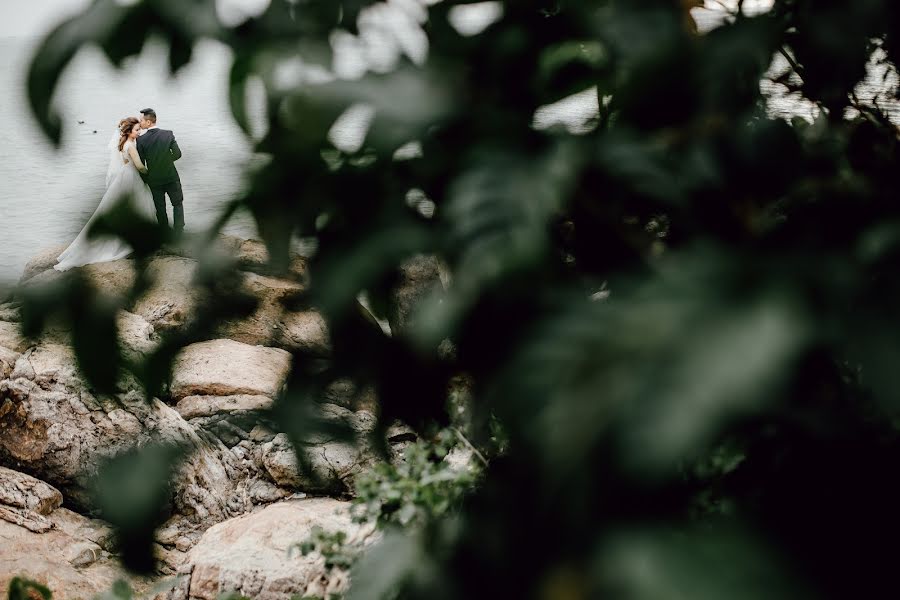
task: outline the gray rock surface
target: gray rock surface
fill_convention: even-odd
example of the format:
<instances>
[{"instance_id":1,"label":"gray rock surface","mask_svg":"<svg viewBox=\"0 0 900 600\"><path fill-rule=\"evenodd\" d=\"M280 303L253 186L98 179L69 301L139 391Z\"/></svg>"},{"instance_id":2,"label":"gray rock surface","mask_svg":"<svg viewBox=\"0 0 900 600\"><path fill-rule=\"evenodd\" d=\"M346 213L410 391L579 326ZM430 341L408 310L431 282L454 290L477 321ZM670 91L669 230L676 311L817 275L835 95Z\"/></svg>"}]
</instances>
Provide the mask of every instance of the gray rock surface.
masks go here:
<instances>
[{"instance_id":1,"label":"gray rock surface","mask_svg":"<svg viewBox=\"0 0 900 600\"><path fill-rule=\"evenodd\" d=\"M291 311L286 308L285 301L303 290L306 273L306 259L293 254L290 272L282 279L259 274L268 272L266 251L261 242L221 236L220 247L249 272L244 273L242 290L258 299L257 309L248 317L228 323L221 327L216 337L227 338L252 345L264 345L325 355L329 352L328 334L323 320L315 311ZM170 255L161 255L149 260L148 273L154 283L130 310L149 324L157 334L177 329L188 322L200 298L191 284L198 264L193 258ZM112 296L123 297L133 284L135 277L135 262L128 259L84 266L78 270L104 292ZM31 287L56 280L62 275L51 268L60 249L51 249L38 255L29 265L24 281ZM7 335L0 325L0 345L19 351L25 341L17 338L14 345L3 342Z\"/></svg>"},{"instance_id":2,"label":"gray rock surface","mask_svg":"<svg viewBox=\"0 0 900 600\"><path fill-rule=\"evenodd\" d=\"M111 532L104 526L95 521L63 508L58 508L44 518L51 526L43 532L36 532L0 519L0 589L6 590L13 577L22 576L47 586L53 591L53 598L62 600L91 598L108 591L116 580L125 579L137 593L145 593L153 583L150 579L129 576L113 556L90 536L102 541L111 538Z\"/></svg>"},{"instance_id":3,"label":"gray rock surface","mask_svg":"<svg viewBox=\"0 0 900 600\"><path fill-rule=\"evenodd\" d=\"M348 502L325 498L316 498L285 501L211 527L189 553L182 570L188 577L178 589L169 592L167 599L214 600L224 593L233 592L257 600L288 600L314 594L324 596L345 591L348 578L344 572L328 573L322 557L315 553L305 557L297 551L290 552L291 547L308 538L314 525L329 531L344 531L352 542L362 542L372 531L351 523Z\"/></svg>"},{"instance_id":4,"label":"gray rock surface","mask_svg":"<svg viewBox=\"0 0 900 600\"><path fill-rule=\"evenodd\" d=\"M270 409L274 402L269 396L259 395L231 395L229 396L188 396L181 399L175 408L184 419L191 420L200 417L208 417L220 414L231 414L238 412L258 411Z\"/></svg>"},{"instance_id":5,"label":"gray rock surface","mask_svg":"<svg viewBox=\"0 0 900 600\"><path fill-rule=\"evenodd\" d=\"M221 339L193 344L183 349L175 361L172 374L171 395L178 400L190 396L214 396L259 395L273 398L279 394L289 374L291 362L291 355L284 350L250 345L228 339Z\"/></svg>"},{"instance_id":6,"label":"gray rock surface","mask_svg":"<svg viewBox=\"0 0 900 600\"><path fill-rule=\"evenodd\" d=\"M63 499L62 494L55 488L33 477L5 467L0 467L0 505L5 505L30 510L42 515L47 515L62 505Z\"/></svg>"},{"instance_id":7,"label":"gray rock surface","mask_svg":"<svg viewBox=\"0 0 900 600\"><path fill-rule=\"evenodd\" d=\"M57 487L75 507L90 507L90 482L106 459L142 445L157 442L181 444L193 452L182 466L174 483L173 508L188 521L200 527L249 510L251 504L245 490L247 474L232 453L216 441L203 438L172 408L155 399L148 402L136 391L109 397L95 397L79 377L70 349L52 344L33 349L18 360L17 369L25 376L0 381L0 464L12 465Z\"/></svg>"},{"instance_id":8,"label":"gray rock surface","mask_svg":"<svg viewBox=\"0 0 900 600\"><path fill-rule=\"evenodd\" d=\"M262 462L266 470L275 482L282 486L313 492L326 493L344 493L352 490L354 477L377 462L377 456L368 438L375 426L375 416L365 411L354 412L332 404L321 404L321 417L328 423L347 426L352 433L351 439L345 440L331 439L323 435L312 436L300 450L308 462L308 468L300 469L294 448L286 434L280 433L271 441L262 445Z\"/></svg>"},{"instance_id":9,"label":"gray rock surface","mask_svg":"<svg viewBox=\"0 0 900 600\"><path fill-rule=\"evenodd\" d=\"M50 269L58 262L57 258L68 246L68 243L41 250L27 262L19 282L23 283L33 277Z\"/></svg>"}]
</instances>

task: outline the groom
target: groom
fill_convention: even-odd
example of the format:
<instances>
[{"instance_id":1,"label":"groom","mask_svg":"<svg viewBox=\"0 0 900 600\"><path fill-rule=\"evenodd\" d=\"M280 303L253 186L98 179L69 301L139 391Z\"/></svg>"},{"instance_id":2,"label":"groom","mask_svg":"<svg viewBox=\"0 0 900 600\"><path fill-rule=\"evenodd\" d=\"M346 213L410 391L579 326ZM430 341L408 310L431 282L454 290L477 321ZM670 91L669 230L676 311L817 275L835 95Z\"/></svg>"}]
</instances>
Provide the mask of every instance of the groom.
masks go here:
<instances>
[{"instance_id":1,"label":"groom","mask_svg":"<svg viewBox=\"0 0 900 600\"><path fill-rule=\"evenodd\" d=\"M157 115L153 109L148 108L141 111L140 127L144 130L137 139L137 148L140 158L149 171L145 179L151 191L155 207L158 222L161 228L168 229L168 221L165 200L167 194L173 207L174 229L176 236L180 235L184 228L183 194L179 175L174 164L182 155L172 131L157 128Z\"/></svg>"}]
</instances>

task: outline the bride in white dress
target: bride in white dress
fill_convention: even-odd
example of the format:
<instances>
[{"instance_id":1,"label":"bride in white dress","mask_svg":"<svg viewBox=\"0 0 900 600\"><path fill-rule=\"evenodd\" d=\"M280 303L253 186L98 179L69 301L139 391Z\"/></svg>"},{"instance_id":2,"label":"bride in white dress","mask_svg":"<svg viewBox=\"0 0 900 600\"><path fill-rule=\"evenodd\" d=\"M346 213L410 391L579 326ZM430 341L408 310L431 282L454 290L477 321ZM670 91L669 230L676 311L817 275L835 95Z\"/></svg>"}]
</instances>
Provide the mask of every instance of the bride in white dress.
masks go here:
<instances>
[{"instance_id":1,"label":"bride in white dress","mask_svg":"<svg viewBox=\"0 0 900 600\"><path fill-rule=\"evenodd\" d=\"M132 251L131 247L120 238L104 236L91 239L88 235L91 226L98 216L107 212L119 203L124 197L130 197L136 212L155 220L155 212L151 192L140 176L148 171L141 161L136 148L136 141L140 131L138 118L131 117L120 120L118 131L110 142L111 159L106 178L106 190L96 210L76 238L57 259L58 263L54 267L58 272L89 264L117 260L127 257Z\"/></svg>"}]
</instances>

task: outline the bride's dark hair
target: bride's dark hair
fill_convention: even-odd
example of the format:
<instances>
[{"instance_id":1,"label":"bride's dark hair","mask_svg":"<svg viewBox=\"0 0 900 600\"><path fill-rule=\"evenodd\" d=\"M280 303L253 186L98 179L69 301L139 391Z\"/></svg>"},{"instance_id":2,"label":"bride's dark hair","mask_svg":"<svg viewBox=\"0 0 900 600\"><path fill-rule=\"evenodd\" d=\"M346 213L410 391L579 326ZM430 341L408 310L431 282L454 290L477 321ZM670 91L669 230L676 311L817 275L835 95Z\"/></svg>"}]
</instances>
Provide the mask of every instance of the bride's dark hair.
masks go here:
<instances>
[{"instance_id":1,"label":"bride's dark hair","mask_svg":"<svg viewBox=\"0 0 900 600\"><path fill-rule=\"evenodd\" d=\"M120 152L122 151L123 147L135 124L139 123L138 119L134 117L128 117L120 120L118 125L120 133L120 138L118 147Z\"/></svg>"}]
</instances>

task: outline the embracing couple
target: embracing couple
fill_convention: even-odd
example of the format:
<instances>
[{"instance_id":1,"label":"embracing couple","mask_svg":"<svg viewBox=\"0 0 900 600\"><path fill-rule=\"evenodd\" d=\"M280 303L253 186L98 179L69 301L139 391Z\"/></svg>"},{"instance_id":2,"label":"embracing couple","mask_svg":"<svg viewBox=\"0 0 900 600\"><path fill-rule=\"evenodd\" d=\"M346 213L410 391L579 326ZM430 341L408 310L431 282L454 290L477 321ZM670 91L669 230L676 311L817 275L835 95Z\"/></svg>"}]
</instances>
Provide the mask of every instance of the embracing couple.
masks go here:
<instances>
[{"instance_id":1,"label":"embracing couple","mask_svg":"<svg viewBox=\"0 0 900 600\"><path fill-rule=\"evenodd\" d=\"M173 207L175 236L180 236L184 227L183 195L179 175L173 162L183 156L172 132L158 127L154 109L143 109L140 118L128 117L121 120L109 146L110 162L106 178L106 190L97 208L85 226L75 239L57 259L56 270L63 271L88 264L118 260L129 255L133 250L123 240L111 237L89 238L88 231L97 217L109 211L124 198L130 199L136 212L152 218L154 212L160 228L169 228L165 200L167 195Z\"/></svg>"}]
</instances>

